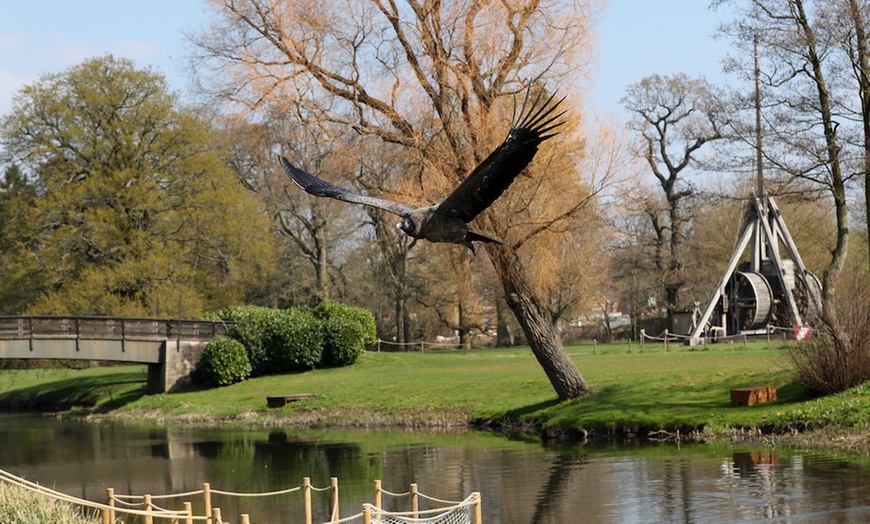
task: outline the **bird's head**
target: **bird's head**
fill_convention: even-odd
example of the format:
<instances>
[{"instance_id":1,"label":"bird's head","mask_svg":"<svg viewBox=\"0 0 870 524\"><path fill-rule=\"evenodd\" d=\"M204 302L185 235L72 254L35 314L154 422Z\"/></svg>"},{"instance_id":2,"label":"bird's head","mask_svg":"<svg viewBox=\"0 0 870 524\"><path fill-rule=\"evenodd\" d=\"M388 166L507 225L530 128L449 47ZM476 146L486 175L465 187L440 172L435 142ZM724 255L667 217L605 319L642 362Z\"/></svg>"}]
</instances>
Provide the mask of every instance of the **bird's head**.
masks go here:
<instances>
[{"instance_id":1,"label":"bird's head","mask_svg":"<svg viewBox=\"0 0 870 524\"><path fill-rule=\"evenodd\" d=\"M412 235L415 229L413 221L409 218L404 218L401 222L396 225L397 228L401 230L407 234Z\"/></svg>"}]
</instances>

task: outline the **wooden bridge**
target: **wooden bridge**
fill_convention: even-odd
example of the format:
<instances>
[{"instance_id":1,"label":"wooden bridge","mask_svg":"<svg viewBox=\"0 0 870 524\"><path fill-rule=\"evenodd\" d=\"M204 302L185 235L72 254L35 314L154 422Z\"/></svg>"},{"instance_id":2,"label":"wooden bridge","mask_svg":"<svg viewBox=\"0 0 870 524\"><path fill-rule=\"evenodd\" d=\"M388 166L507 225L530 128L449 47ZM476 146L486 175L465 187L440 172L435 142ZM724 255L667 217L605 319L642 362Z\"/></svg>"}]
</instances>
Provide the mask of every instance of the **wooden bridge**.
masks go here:
<instances>
[{"instance_id":1,"label":"wooden bridge","mask_svg":"<svg viewBox=\"0 0 870 524\"><path fill-rule=\"evenodd\" d=\"M143 363L148 365L148 394L167 391L189 380L190 374L196 367L203 349L210 340L227 331L228 325L223 322L129 318L30 316L0 316L0 358L88 360Z\"/></svg>"}]
</instances>

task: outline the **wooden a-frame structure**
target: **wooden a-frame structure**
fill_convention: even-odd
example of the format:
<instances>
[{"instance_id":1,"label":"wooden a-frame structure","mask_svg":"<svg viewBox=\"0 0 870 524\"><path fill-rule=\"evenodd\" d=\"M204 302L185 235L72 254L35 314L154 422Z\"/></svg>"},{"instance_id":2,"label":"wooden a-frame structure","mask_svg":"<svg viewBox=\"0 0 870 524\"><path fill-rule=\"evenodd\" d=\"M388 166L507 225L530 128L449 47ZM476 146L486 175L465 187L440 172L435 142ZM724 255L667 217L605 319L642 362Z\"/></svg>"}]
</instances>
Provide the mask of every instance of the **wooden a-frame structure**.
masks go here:
<instances>
[{"instance_id":1,"label":"wooden a-frame structure","mask_svg":"<svg viewBox=\"0 0 870 524\"><path fill-rule=\"evenodd\" d=\"M741 333L750 334L767 333L770 327L769 323L777 305L782 304L778 311L786 311L788 318L776 318L777 323L787 322L790 327L802 326L806 315L821 309L821 289L818 279L806 269L777 205L772 197L755 198L753 204L747 210L737 243L727 266L704 312L694 324L688 341L690 345L697 345L703 337L729 336ZM740 261L750 243L752 247L750 259L741 265ZM780 253L780 241L790 258L785 260ZM743 325L735 325L733 316L743 320ZM798 289L803 292L800 302L795 294Z\"/></svg>"}]
</instances>

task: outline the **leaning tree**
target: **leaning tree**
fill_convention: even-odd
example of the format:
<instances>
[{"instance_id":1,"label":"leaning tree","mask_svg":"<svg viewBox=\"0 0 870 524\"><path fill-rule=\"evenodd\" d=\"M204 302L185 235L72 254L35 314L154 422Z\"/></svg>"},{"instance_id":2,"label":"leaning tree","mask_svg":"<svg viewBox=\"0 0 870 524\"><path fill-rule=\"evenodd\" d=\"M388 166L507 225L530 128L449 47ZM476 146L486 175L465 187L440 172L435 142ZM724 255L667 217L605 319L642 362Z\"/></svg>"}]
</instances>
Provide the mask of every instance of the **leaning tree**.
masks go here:
<instances>
[{"instance_id":1,"label":"leaning tree","mask_svg":"<svg viewBox=\"0 0 870 524\"><path fill-rule=\"evenodd\" d=\"M400 155L417 163L419 168L396 184L415 205L436 203L501 141L507 130L513 97L532 83L539 89L557 89L571 94L591 62L590 22L599 9L597 0L539 2L535 0L514 2L448 1L340 0L319 3L316 10L300 0L224 0L211 2L215 14L211 28L193 38L200 52L195 64L212 94L250 110L282 106L383 141L384 155ZM565 351L555 324L527 269L537 261L529 240L549 231L570 229L574 218L585 211L591 191L570 160L554 152L559 146L547 143L528 170L509 190L510 195L477 219L477 227L507 241L505 246L488 245L486 250L502 283L506 301L518 320L533 351L561 399L577 398L589 393L589 387ZM561 148L582 151L581 139ZM568 125L556 143L573 138ZM410 182L417 181L417 194L406 193Z\"/></svg>"}]
</instances>

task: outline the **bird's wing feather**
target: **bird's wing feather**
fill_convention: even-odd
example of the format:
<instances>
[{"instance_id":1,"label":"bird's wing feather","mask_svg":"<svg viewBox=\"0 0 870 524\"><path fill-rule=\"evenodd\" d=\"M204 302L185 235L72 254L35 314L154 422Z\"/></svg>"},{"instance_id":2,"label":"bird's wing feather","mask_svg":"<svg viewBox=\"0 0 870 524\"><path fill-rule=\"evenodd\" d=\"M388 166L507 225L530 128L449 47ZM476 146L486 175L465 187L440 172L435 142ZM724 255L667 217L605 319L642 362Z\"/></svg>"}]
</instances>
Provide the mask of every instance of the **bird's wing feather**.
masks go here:
<instances>
[{"instance_id":1,"label":"bird's wing feather","mask_svg":"<svg viewBox=\"0 0 870 524\"><path fill-rule=\"evenodd\" d=\"M395 214L404 218L413 211L412 207L393 201L355 193L336 186L313 176L291 164L287 159L279 155L279 160L286 173L293 181L297 185L306 192L314 196L327 197L351 203L360 204L382 209Z\"/></svg>"},{"instance_id":2,"label":"bird's wing feather","mask_svg":"<svg viewBox=\"0 0 870 524\"><path fill-rule=\"evenodd\" d=\"M526 94L519 116L514 119L511 129L503 143L497 148L466 177L459 186L439 204L437 213L458 217L468 223L496 200L510 185L516 177L532 160L540 143L556 134L554 130L563 123L558 120L565 112L555 112L565 98L554 101L554 94L541 104L542 90L530 104L530 89Z\"/></svg>"}]
</instances>

